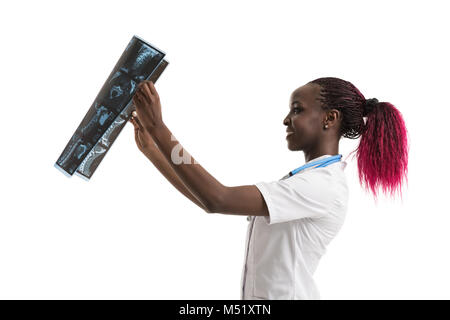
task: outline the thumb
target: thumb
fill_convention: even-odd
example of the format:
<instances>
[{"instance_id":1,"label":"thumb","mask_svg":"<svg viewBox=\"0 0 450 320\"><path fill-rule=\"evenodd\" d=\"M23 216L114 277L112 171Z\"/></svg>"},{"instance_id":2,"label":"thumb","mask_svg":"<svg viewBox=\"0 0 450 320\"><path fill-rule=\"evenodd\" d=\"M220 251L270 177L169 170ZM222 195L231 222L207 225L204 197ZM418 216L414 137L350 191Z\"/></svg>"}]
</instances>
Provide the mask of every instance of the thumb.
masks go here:
<instances>
[{"instance_id":1,"label":"thumb","mask_svg":"<svg viewBox=\"0 0 450 320\"><path fill-rule=\"evenodd\" d=\"M136 111L133 111L132 114L132 119L134 120L135 126L137 126L142 133L144 130L144 128L141 123Z\"/></svg>"},{"instance_id":2,"label":"thumb","mask_svg":"<svg viewBox=\"0 0 450 320\"><path fill-rule=\"evenodd\" d=\"M135 140L139 148L143 145L142 144L140 136L140 129L138 124L135 118L133 117L132 117L128 120L133 124L134 128L135 136ZM142 134L142 131L141 132Z\"/></svg>"},{"instance_id":3,"label":"thumb","mask_svg":"<svg viewBox=\"0 0 450 320\"><path fill-rule=\"evenodd\" d=\"M139 125L137 123L135 118L133 117L132 117L128 120L133 124L134 128L136 134L139 129Z\"/></svg>"}]
</instances>

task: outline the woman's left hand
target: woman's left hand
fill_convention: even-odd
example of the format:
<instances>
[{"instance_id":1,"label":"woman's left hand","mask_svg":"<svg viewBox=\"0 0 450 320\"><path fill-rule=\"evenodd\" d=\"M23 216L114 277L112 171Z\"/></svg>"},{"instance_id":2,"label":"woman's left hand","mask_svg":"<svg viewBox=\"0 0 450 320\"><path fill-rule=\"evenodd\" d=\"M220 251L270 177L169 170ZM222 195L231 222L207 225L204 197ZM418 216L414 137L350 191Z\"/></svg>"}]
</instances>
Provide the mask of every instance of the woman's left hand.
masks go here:
<instances>
[{"instance_id":1,"label":"woman's left hand","mask_svg":"<svg viewBox=\"0 0 450 320\"><path fill-rule=\"evenodd\" d=\"M159 96L155 88L153 83L147 80L140 83L133 97L133 102L136 107L136 111L139 119L143 127L151 134L154 129L163 125L160 100Z\"/></svg>"}]
</instances>

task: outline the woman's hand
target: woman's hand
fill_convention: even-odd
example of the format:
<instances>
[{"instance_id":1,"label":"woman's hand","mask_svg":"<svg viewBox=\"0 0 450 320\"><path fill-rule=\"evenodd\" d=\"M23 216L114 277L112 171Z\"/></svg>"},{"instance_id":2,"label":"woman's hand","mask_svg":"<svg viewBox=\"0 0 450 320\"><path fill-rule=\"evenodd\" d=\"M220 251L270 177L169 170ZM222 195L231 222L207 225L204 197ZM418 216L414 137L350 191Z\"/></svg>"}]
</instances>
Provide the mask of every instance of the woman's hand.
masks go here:
<instances>
[{"instance_id":1,"label":"woman's hand","mask_svg":"<svg viewBox=\"0 0 450 320\"><path fill-rule=\"evenodd\" d=\"M138 147L140 151L146 155L151 152L157 148L157 147L154 141L149 133L144 129L136 112L134 110L132 116L129 121L133 124L135 132L135 140Z\"/></svg>"},{"instance_id":2,"label":"woman's hand","mask_svg":"<svg viewBox=\"0 0 450 320\"><path fill-rule=\"evenodd\" d=\"M150 81L144 81L139 84L137 89L133 97L133 102L136 107L136 112L142 126L149 134L152 134L152 130L163 125L160 100L159 96L155 88L153 83Z\"/></svg>"}]
</instances>

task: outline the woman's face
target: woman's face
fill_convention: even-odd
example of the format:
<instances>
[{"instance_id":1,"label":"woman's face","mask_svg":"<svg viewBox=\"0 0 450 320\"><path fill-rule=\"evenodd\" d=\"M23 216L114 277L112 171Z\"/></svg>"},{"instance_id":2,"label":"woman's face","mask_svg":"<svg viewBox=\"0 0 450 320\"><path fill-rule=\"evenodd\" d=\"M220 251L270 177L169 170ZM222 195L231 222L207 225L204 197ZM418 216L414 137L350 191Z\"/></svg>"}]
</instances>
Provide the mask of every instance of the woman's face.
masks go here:
<instances>
[{"instance_id":1,"label":"woman's face","mask_svg":"<svg viewBox=\"0 0 450 320\"><path fill-rule=\"evenodd\" d=\"M321 107L321 103L318 99L320 98L320 85L309 83L299 88L292 93L290 99L289 112L283 121L283 124L287 126L286 131L288 132L286 137L289 150L295 151L299 150L308 151L319 144L320 141L323 137L323 129L326 117L326 112Z\"/></svg>"}]
</instances>

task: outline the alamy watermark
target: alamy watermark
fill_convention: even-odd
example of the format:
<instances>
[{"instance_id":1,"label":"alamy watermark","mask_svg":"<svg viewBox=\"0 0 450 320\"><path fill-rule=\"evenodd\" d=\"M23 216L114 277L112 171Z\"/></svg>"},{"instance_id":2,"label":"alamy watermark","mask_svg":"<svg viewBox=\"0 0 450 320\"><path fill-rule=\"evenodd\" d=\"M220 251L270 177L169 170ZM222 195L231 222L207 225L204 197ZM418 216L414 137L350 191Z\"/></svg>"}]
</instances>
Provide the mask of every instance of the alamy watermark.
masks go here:
<instances>
[{"instance_id":1,"label":"alamy watermark","mask_svg":"<svg viewBox=\"0 0 450 320\"><path fill-rule=\"evenodd\" d=\"M190 154L186 152L185 151L180 143L178 143L172 148L171 155L171 159L174 164L178 165L183 163L184 164L199 164L195 159L192 163L192 158ZM171 141L177 141L177 140L172 134L171 137ZM182 155L180 155L180 154L183 149Z\"/></svg>"}]
</instances>

